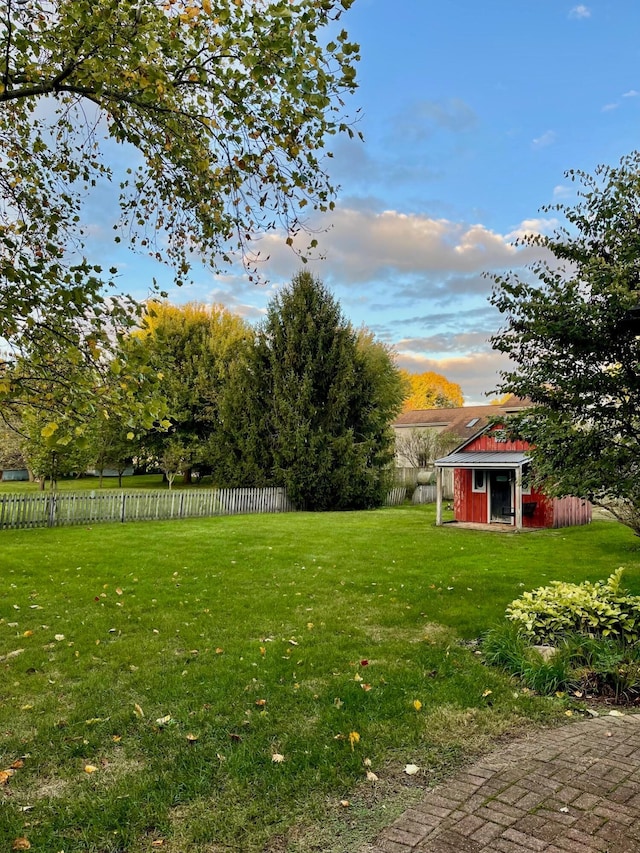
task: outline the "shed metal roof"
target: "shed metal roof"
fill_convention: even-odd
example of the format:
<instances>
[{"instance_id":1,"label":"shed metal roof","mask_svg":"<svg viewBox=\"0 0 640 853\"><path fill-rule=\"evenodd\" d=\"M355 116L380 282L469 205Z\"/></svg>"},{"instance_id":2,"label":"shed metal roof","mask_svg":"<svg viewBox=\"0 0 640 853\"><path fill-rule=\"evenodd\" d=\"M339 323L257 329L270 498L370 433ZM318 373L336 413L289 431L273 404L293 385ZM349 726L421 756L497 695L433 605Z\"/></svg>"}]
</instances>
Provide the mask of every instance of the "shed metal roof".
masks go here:
<instances>
[{"instance_id":1,"label":"shed metal roof","mask_svg":"<svg viewBox=\"0 0 640 853\"><path fill-rule=\"evenodd\" d=\"M466 452L462 451L452 453L435 461L435 466L443 468L462 468L512 470L522 467L530 461L526 453L522 451L484 451Z\"/></svg>"}]
</instances>

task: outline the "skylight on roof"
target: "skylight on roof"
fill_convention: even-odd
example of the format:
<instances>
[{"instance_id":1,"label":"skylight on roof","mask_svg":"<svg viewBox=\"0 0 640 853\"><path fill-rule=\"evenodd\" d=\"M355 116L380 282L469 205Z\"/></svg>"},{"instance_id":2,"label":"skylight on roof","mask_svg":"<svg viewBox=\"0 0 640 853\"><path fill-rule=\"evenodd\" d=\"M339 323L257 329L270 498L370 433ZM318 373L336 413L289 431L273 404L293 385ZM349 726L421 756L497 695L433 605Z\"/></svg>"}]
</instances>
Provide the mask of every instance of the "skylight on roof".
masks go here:
<instances>
[{"instance_id":1,"label":"skylight on roof","mask_svg":"<svg viewBox=\"0 0 640 853\"><path fill-rule=\"evenodd\" d=\"M467 428L470 428L474 426L478 423L479 419L478 417L471 419L466 425Z\"/></svg>"}]
</instances>

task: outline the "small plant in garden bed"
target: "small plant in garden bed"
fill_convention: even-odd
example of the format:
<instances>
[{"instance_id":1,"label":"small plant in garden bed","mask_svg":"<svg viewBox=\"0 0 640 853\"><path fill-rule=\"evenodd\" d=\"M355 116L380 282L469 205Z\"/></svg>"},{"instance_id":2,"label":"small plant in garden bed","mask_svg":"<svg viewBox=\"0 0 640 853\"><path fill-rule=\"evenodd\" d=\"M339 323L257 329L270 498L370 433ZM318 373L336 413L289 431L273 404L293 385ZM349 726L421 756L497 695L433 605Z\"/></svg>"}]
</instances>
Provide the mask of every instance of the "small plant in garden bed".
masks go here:
<instances>
[{"instance_id":1,"label":"small plant in garden bed","mask_svg":"<svg viewBox=\"0 0 640 853\"><path fill-rule=\"evenodd\" d=\"M586 698L598 697L618 703L640 703L640 597L628 595L620 586L623 569L619 569L605 582L573 584L557 582L527 593L507 606L506 615L509 622L490 630L484 638L483 649L486 661L520 678L528 688L547 695L562 690Z\"/></svg>"}]
</instances>

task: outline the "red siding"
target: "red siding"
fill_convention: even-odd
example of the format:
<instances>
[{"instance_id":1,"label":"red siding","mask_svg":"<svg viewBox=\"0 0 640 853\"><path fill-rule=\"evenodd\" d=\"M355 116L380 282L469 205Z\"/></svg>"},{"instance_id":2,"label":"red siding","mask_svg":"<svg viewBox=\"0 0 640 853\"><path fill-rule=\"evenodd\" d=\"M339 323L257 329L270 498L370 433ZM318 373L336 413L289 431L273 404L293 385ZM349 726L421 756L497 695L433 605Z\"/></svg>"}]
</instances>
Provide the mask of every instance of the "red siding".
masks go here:
<instances>
[{"instance_id":1,"label":"red siding","mask_svg":"<svg viewBox=\"0 0 640 853\"><path fill-rule=\"evenodd\" d=\"M493 434L497 428L494 428L489 431L478 436L468 444L464 446L464 452L485 451L509 452L514 451L519 452L529 450L529 444L525 441L520 440L516 441L498 441L494 438Z\"/></svg>"},{"instance_id":2,"label":"red siding","mask_svg":"<svg viewBox=\"0 0 640 853\"><path fill-rule=\"evenodd\" d=\"M472 489L472 471L468 469L454 469L454 516L457 521L463 521L481 523L486 523L488 518L487 501L487 493L474 493Z\"/></svg>"},{"instance_id":3,"label":"red siding","mask_svg":"<svg viewBox=\"0 0 640 853\"><path fill-rule=\"evenodd\" d=\"M523 527L534 528L553 527L553 504L546 496L532 488L531 495L523 495L523 504L530 502L536 502L536 507L532 516L525 516L523 513Z\"/></svg>"}]
</instances>

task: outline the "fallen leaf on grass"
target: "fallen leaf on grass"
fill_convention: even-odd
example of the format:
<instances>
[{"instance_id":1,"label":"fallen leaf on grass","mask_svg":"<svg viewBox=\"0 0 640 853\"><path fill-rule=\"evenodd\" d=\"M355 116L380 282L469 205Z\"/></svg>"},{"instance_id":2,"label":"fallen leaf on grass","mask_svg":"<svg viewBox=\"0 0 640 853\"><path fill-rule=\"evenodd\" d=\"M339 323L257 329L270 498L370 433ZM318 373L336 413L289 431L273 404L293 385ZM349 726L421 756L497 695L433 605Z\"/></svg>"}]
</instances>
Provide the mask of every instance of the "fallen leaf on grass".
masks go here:
<instances>
[{"instance_id":1,"label":"fallen leaf on grass","mask_svg":"<svg viewBox=\"0 0 640 853\"><path fill-rule=\"evenodd\" d=\"M136 702L134 705L134 711L137 716L141 718L145 716L144 712L140 705Z\"/></svg>"},{"instance_id":2,"label":"fallen leaf on grass","mask_svg":"<svg viewBox=\"0 0 640 853\"><path fill-rule=\"evenodd\" d=\"M379 777L373 772L369 770L368 770L366 774L366 777L368 781L375 782L379 780Z\"/></svg>"},{"instance_id":3,"label":"fallen leaf on grass","mask_svg":"<svg viewBox=\"0 0 640 853\"><path fill-rule=\"evenodd\" d=\"M283 755L279 753L274 753L271 758L272 762L277 763L282 763L286 760L284 756L285 755Z\"/></svg>"},{"instance_id":4,"label":"fallen leaf on grass","mask_svg":"<svg viewBox=\"0 0 640 853\"><path fill-rule=\"evenodd\" d=\"M157 848L158 848L164 845L164 840L162 839L158 839L151 842L151 846Z\"/></svg>"},{"instance_id":5,"label":"fallen leaf on grass","mask_svg":"<svg viewBox=\"0 0 640 853\"><path fill-rule=\"evenodd\" d=\"M25 763L23 759L17 759L10 765L10 769L14 770L23 768Z\"/></svg>"},{"instance_id":6,"label":"fallen leaf on grass","mask_svg":"<svg viewBox=\"0 0 640 853\"><path fill-rule=\"evenodd\" d=\"M417 699L413 701L413 706L415 710L419 712L422 708L422 702Z\"/></svg>"},{"instance_id":7,"label":"fallen leaf on grass","mask_svg":"<svg viewBox=\"0 0 640 853\"><path fill-rule=\"evenodd\" d=\"M625 716L624 713L617 710L612 710L609 712L609 716L617 717L621 717Z\"/></svg>"},{"instance_id":8,"label":"fallen leaf on grass","mask_svg":"<svg viewBox=\"0 0 640 853\"><path fill-rule=\"evenodd\" d=\"M255 701L255 705L259 707L264 707L266 704L266 700L264 699L259 699Z\"/></svg>"},{"instance_id":9,"label":"fallen leaf on grass","mask_svg":"<svg viewBox=\"0 0 640 853\"><path fill-rule=\"evenodd\" d=\"M350 805L350 801L349 801L345 799L340 801L340 806L342 806L344 808L348 808Z\"/></svg>"},{"instance_id":10,"label":"fallen leaf on grass","mask_svg":"<svg viewBox=\"0 0 640 853\"><path fill-rule=\"evenodd\" d=\"M88 774L92 774L98 770L98 767L94 765L88 764L84 766L84 772Z\"/></svg>"},{"instance_id":11,"label":"fallen leaf on grass","mask_svg":"<svg viewBox=\"0 0 640 853\"><path fill-rule=\"evenodd\" d=\"M420 767L414 764L407 764L404 768L404 773L408 775L416 775L420 771Z\"/></svg>"},{"instance_id":12,"label":"fallen leaf on grass","mask_svg":"<svg viewBox=\"0 0 640 853\"><path fill-rule=\"evenodd\" d=\"M0 771L0 786L7 784L13 774L13 770L8 770L4 771Z\"/></svg>"},{"instance_id":13,"label":"fallen leaf on grass","mask_svg":"<svg viewBox=\"0 0 640 853\"><path fill-rule=\"evenodd\" d=\"M27 630L23 633L23 637L27 638L33 636L33 630Z\"/></svg>"},{"instance_id":14,"label":"fallen leaf on grass","mask_svg":"<svg viewBox=\"0 0 640 853\"><path fill-rule=\"evenodd\" d=\"M166 715L156 719L155 723L159 726L163 726L168 724L172 719L171 715Z\"/></svg>"},{"instance_id":15,"label":"fallen leaf on grass","mask_svg":"<svg viewBox=\"0 0 640 853\"><path fill-rule=\"evenodd\" d=\"M55 640L59 642L64 640L65 639L65 635L63 634L56 634L54 637Z\"/></svg>"},{"instance_id":16,"label":"fallen leaf on grass","mask_svg":"<svg viewBox=\"0 0 640 853\"><path fill-rule=\"evenodd\" d=\"M354 749L354 745L360 742L360 736L357 731L350 732L348 737L352 752Z\"/></svg>"},{"instance_id":17,"label":"fallen leaf on grass","mask_svg":"<svg viewBox=\"0 0 640 853\"><path fill-rule=\"evenodd\" d=\"M13 840L11 849L15 851L22 850L27 850L31 849L31 845L26 837L19 837Z\"/></svg>"},{"instance_id":18,"label":"fallen leaf on grass","mask_svg":"<svg viewBox=\"0 0 640 853\"><path fill-rule=\"evenodd\" d=\"M194 743L198 741L199 737L198 735L192 733L188 733L186 736L187 741L190 743Z\"/></svg>"},{"instance_id":19,"label":"fallen leaf on grass","mask_svg":"<svg viewBox=\"0 0 640 853\"><path fill-rule=\"evenodd\" d=\"M487 690L483 691L482 696L484 698L485 698L493 693L491 689L485 689Z\"/></svg>"}]
</instances>

